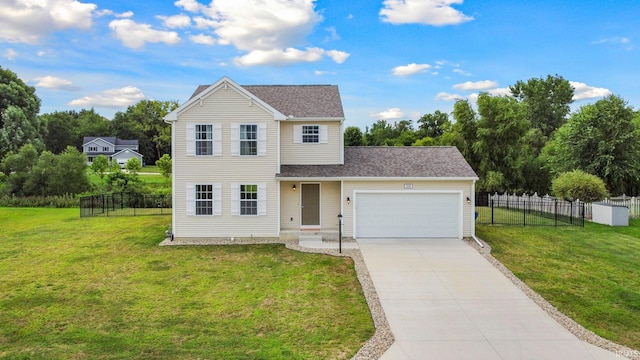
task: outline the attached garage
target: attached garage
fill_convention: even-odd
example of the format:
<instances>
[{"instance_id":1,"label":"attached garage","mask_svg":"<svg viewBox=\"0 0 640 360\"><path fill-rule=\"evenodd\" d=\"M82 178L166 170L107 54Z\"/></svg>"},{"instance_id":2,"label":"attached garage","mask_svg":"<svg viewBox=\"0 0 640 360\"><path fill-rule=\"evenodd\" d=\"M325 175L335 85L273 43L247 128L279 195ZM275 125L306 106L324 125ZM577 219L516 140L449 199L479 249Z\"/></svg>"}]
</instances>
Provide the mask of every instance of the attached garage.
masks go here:
<instances>
[{"instance_id":1,"label":"attached garage","mask_svg":"<svg viewBox=\"0 0 640 360\"><path fill-rule=\"evenodd\" d=\"M354 237L359 238L462 238L463 228L463 209L462 192L458 191L445 192L393 191L354 191L354 216L355 230Z\"/></svg>"}]
</instances>

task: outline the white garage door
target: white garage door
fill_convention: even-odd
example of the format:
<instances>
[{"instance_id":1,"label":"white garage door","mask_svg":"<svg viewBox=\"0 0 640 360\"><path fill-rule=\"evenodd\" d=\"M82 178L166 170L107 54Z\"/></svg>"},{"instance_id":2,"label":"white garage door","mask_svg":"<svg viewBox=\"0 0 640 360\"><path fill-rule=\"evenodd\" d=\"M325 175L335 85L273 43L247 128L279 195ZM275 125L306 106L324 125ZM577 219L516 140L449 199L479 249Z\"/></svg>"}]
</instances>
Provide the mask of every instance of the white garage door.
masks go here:
<instances>
[{"instance_id":1,"label":"white garage door","mask_svg":"<svg viewBox=\"0 0 640 360\"><path fill-rule=\"evenodd\" d=\"M391 193L379 193L357 193L355 204L356 238L461 238L461 199L459 193L425 193L413 192Z\"/></svg>"}]
</instances>

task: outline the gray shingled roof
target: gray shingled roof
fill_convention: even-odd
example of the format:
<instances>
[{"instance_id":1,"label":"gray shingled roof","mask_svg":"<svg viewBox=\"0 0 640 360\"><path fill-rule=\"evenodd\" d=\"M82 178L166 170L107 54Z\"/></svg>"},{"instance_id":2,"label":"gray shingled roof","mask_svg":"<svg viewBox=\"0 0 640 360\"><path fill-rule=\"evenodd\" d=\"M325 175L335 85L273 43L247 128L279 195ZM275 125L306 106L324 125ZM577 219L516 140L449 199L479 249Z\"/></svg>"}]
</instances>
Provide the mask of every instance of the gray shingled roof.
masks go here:
<instances>
[{"instance_id":1,"label":"gray shingled roof","mask_svg":"<svg viewBox=\"0 0 640 360\"><path fill-rule=\"evenodd\" d=\"M90 137L83 137L83 145L96 139L102 139L112 144L117 145L139 145L138 140L125 140L119 139L115 137L104 137L92 136Z\"/></svg>"},{"instance_id":2,"label":"gray shingled roof","mask_svg":"<svg viewBox=\"0 0 640 360\"><path fill-rule=\"evenodd\" d=\"M276 176L282 178L331 178L338 177L342 178L355 177L408 177L415 178L422 177L435 178L439 177L448 178L477 178L476 174L460 153L456 147L344 147L345 153L344 165L281 165L281 173Z\"/></svg>"},{"instance_id":3,"label":"gray shingled roof","mask_svg":"<svg viewBox=\"0 0 640 360\"><path fill-rule=\"evenodd\" d=\"M242 87L284 115L305 118L344 118L344 113L338 87L334 85L250 85ZM209 87L211 85L200 85L196 90L191 97L192 98Z\"/></svg>"}]
</instances>

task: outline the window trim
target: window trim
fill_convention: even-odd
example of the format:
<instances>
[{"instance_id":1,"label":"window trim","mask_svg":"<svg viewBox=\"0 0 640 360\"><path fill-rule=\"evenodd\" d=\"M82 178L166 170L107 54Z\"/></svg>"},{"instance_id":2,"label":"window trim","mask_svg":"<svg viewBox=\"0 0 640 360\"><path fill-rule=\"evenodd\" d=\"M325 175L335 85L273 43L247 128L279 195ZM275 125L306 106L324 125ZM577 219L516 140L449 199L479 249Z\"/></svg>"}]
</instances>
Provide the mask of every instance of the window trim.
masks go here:
<instances>
[{"instance_id":1,"label":"window trim","mask_svg":"<svg viewBox=\"0 0 640 360\"><path fill-rule=\"evenodd\" d=\"M196 123L186 123L186 155L189 156L205 157L218 156L222 156L222 124L210 122L200 122ZM211 142L212 153L209 155L197 155L197 141L204 141ZM197 139L198 132L196 130L198 126L212 126L212 130L211 139Z\"/></svg>"},{"instance_id":2,"label":"window trim","mask_svg":"<svg viewBox=\"0 0 640 360\"><path fill-rule=\"evenodd\" d=\"M257 184L239 184L239 195L240 209L239 216L258 216L258 193L259 193ZM246 196L251 194L251 198L247 199ZM244 212L251 209L251 213L246 213ZM249 189L246 188L249 187Z\"/></svg>"},{"instance_id":3,"label":"window trim","mask_svg":"<svg viewBox=\"0 0 640 360\"><path fill-rule=\"evenodd\" d=\"M195 132L195 156L213 156L213 135L214 129L213 124L195 124L194 130ZM199 146L199 144L209 144L204 146ZM203 149L208 153L201 153ZM201 137L204 136L204 138Z\"/></svg>"},{"instance_id":4,"label":"window trim","mask_svg":"<svg viewBox=\"0 0 640 360\"><path fill-rule=\"evenodd\" d=\"M258 134L259 130L257 124L239 124L239 156L258 156ZM247 154L243 154L243 149L247 149L252 150ZM246 138L250 136L248 135L253 135L253 138ZM251 126L251 131L246 129ZM243 144L249 144L246 148Z\"/></svg>"},{"instance_id":5,"label":"window trim","mask_svg":"<svg viewBox=\"0 0 640 360\"><path fill-rule=\"evenodd\" d=\"M263 216L267 216L267 187L266 183L245 182L241 183L231 183L231 215L236 216L248 217ZM254 215L241 215L241 201L243 201L241 198L241 185L255 185L257 190L257 213Z\"/></svg>"},{"instance_id":6,"label":"window trim","mask_svg":"<svg viewBox=\"0 0 640 360\"><path fill-rule=\"evenodd\" d=\"M306 125L302 125L301 133L302 139L302 143L305 144L315 144L320 143L320 126L318 125L312 125L304 124ZM314 141L307 141L309 140L316 140Z\"/></svg>"},{"instance_id":7,"label":"window trim","mask_svg":"<svg viewBox=\"0 0 640 360\"><path fill-rule=\"evenodd\" d=\"M205 217L220 216L222 215L222 185L218 183L200 183L196 184L192 183L186 183L186 215L189 216ZM198 186L211 186L211 214L198 214L198 202L202 199L198 199ZM208 199L203 200L208 202Z\"/></svg>"}]
</instances>

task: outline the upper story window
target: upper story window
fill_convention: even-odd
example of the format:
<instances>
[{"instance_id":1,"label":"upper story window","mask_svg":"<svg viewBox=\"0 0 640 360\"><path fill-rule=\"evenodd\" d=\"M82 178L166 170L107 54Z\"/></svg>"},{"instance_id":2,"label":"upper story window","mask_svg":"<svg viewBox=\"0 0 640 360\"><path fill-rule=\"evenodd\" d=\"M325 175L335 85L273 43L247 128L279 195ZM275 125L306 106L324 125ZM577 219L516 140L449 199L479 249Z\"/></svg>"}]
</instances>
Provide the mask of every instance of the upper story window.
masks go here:
<instances>
[{"instance_id":1,"label":"upper story window","mask_svg":"<svg viewBox=\"0 0 640 360\"><path fill-rule=\"evenodd\" d=\"M195 145L196 155L213 155L213 124L199 124L195 126Z\"/></svg>"},{"instance_id":2,"label":"upper story window","mask_svg":"<svg viewBox=\"0 0 640 360\"><path fill-rule=\"evenodd\" d=\"M102 150L104 152L109 152L110 150L111 149L107 146L108 147L103 147Z\"/></svg>"},{"instance_id":3,"label":"upper story window","mask_svg":"<svg viewBox=\"0 0 640 360\"><path fill-rule=\"evenodd\" d=\"M302 143L318 143L319 141L319 126L317 125L303 125L302 128Z\"/></svg>"},{"instance_id":4,"label":"upper story window","mask_svg":"<svg viewBox=\"0 0 640 360\"><path fill-rule=\"evenodd\" d=\"M328 143L328 125L320 125L310 124L308 125L293 125L293 139L294 143L301 144L324 144Z\"/></svg>"},{"instance_id":5,"label":"upper story window","mask_svg":"<svg viewBox=\"0 0 640 360\"><path fill-rule=\"evenodd\" d=\"M267 123L249 124L243 124L233 123L230 124L231 136L231 144L230 148L232 156L267 156Z\"/></svg>"},{"instance_id":6,"label":"upper story window","mask_svg":"<svg viewBox=\"0 0 640 360\"><path fill-rule=\"evenodd\" d=\"M88 152L96 152L98 151L98 147L96 146L89 146L88 148Z\"/></svg>"},{"instance_id":7,"label":"upper story window","mask_svg":"<svg viewBox=\"0 0 640 360\"><path fill-rule=\"evenodd\" d=\"M222 156L222 125L217 123L209 124L195 124L191 123L186 125L186 152L188 156Z\"/></svg>"},{"instance_id":8,"label":"upper story window","mask_svg":"<svg viewBox=\"0 0 640 360\"><path fill-rule=\"evenodd\" d=\"M240 155L254 155L254 156L258 154L258 140L257 136L258 132L258 126L254 124L252 125L240 125L240 134Z\"/></svg>"}]
</instances>

